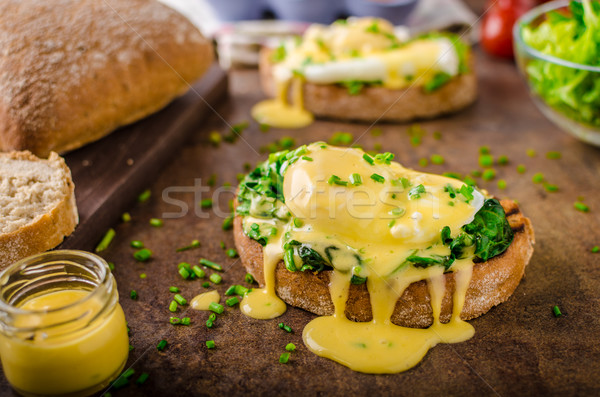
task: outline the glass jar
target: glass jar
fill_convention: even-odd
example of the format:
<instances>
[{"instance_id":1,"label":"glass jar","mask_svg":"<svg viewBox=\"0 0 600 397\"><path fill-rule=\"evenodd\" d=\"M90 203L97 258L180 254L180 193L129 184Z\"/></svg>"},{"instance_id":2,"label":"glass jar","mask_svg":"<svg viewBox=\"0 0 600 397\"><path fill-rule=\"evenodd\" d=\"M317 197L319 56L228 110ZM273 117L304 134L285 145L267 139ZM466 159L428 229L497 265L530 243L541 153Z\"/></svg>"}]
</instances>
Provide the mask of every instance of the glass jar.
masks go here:
<instances>
[{"instance_id":1,"label":"glass jar","mask_svg":"<svg viewBox=\"0 0 600 397\"><path fill-rule=\"evenodd\" d=\"M96 255L82 251L60 250L32 256L17 262L0 273L0 356L5 376L14 389L25 396L78 395L89 395L104 388L121 373L128 357L129 345L125 316L119 303L116 283L105 261Z\"/></svg>"}]
</instances>

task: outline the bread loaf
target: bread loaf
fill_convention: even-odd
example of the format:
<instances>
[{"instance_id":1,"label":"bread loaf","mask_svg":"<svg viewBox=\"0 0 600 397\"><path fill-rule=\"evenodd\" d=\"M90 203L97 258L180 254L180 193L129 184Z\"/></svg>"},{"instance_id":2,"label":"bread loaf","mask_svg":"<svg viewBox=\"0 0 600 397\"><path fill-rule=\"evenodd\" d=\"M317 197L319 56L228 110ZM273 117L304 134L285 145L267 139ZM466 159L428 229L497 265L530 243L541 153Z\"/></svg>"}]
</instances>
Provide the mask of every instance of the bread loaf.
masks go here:
<instances>
[{"instance_id":1,"label":"bread loaf","mask_svg":"<svg viewBox=\"0 0 600 397\"><path fill-rule=\"evenodd\" d=\"M78 222L78 217L74 193L74 185L71 178L71 172L61 157L52 152L47 160L39 159L28 151L20 152L0 153L0 269L22 258L54 248L63 241L64 237L71 234Z\"/></svg>"},{"instance_id":2,"label":"bread loaf","mask_svg":"<svg viewBox=\"0 0 600 397\"><path fill-rule=\"evenodd\" d=\"M162 108L177 96L187 91L192 83L206 71L213 59L212 45L186 18L172 9L153 0L3 0L0 4L0 151L27 149L44 158L51 151L64 152L101 138L120 126L136 121Z\"/></svg>"}]
</instances>

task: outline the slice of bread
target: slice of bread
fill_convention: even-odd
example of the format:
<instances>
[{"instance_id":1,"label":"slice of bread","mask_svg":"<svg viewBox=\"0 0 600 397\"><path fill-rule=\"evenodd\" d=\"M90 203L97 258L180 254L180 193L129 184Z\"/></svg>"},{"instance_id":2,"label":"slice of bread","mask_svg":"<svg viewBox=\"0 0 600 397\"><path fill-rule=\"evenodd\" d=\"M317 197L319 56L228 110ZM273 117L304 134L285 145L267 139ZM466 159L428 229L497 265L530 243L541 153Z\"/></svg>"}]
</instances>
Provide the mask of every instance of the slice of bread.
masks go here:
<instances>
[{"instance_id":1,"label":"slice of bread","mask_svg":"<svg viewBox=\"0 0 600 397\"><path fill-rule=\"evenodd\" d=\"M455 112L466 107L475 101L477 94L477 81L473 67L473 62L470 62L470 69L468 73L459 75L431 93L426 93L421 86L414 86L404 89L393 90L377 86L366 86L356 95L350 95L347 88L332 84L315 84L307 82L303 83L304 104L305 108L317 117L368 122L383 121L404 122L419 119L426 119L449 113ZM272 57L273 50L269 48L262 48L260 55L259 68L262 89L266 95L274 97L277 91L272 71L273 66Z\"/></svg>"},{"instance_id":2,"label":"slice of bread","mask_svg":"<svg viewBox=\"0 0 600 397\"><path fill-rule=\"evenodd\" d=\"M485 262L480 262L475 264L471 281L467 291L461 318L467 320L480 316L493 307L507 300L516 288L524 274L524 270L533 253L534 233L531 223L520 211L516 203L508 199L501 202L515 236L511 245L504 253ZM333 315L334 309L328 286L332 271L323 271L316 274L309 272L291 272L286 269L283 260L276 267L276 290L279 297L289 304L319 315ZM392 315L392 322L398 325L416 328L429 327L433 321L432 311L426 281L419 281L410 285L399 299ZM234 239L243 265L248 273L252 274L262 287L264 283L263 258L263 246L246 236L243 231L241 217L237 216L234 223ZM354 321L371 321L372 315L369 294L366 284L351 285L345 313L348 318ZM454 273L446 273L446 292L442 303L441 322L449 322L452 310L452 298L454 291Z\"/></svg>"},{"instance_id":3,"label":"slice of bread","mask_svg":"<svg viewBox=\"0 0 600 397\"><path fill-rule=\"evenodd\" d=\"M78 222L78 216L71 173L63 158L52 152L47 160L41 159L27 151L19 152L0 153L0 269L5 267L24 257L45 251L55 247L63 241L64 237L71 234Z\"/></svg>"}]
</instances>

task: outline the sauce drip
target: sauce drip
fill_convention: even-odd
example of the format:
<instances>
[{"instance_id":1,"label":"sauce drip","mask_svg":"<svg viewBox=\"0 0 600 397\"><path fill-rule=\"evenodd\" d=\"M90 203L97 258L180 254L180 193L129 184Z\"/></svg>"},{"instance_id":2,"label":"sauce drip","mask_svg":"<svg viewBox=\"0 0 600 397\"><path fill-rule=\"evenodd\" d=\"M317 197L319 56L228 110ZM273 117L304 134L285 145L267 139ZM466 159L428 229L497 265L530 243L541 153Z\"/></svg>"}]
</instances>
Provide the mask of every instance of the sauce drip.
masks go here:
<instances>
[{"instance_id":1,"label":"sauce drip","mask_svg":"<svg viewBox=\"0 0 600 397\"><path fill-rule=\"evenodd\" d=\"M218 291L214 290L213 291L209 291L198 295L193 298L190 303L191 308L197 310L205 311L209 310L210 303L219 303L220 299L220 295L219 295Z\"/></svg>"}]
</instances>

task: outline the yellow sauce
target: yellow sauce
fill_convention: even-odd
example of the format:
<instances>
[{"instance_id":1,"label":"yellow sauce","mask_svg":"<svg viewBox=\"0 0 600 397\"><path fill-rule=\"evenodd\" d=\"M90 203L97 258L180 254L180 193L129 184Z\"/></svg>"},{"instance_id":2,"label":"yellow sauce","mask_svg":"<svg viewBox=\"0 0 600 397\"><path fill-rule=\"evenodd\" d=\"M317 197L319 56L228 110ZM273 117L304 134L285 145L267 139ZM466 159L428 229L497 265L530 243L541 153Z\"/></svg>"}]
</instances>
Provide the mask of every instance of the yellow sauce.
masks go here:
<instances>
[{"instance_id":1,"label":"yellow sauce","mask_svg":"<svg viewBox=\"0 0 600 397\"><path fill-rule=\"evenodd\" d=\"M190 305L192 309L205 311L209 310L210 303L219 303L220 299L219 292L215 290L203 293L196 296L191 300Z\"/></svg>"},{"instance_id":2,"label":"yellow sauce","mask_svg":"<svg viewBox=\"0 0 600 397\"><path fill-rule=\"evenodd\" d=\"M473 263L473 253L455 261L448 271L454 273L455 287L451 320L444 324L440 322L441 303L446 290L443 266L436 265L421 269L406 263L406 258L416 251L430 255L449 255L449 248L439 243L441 228L449 225L453 236L458 234L461 226L471 221L483 202L483 196L476 190L471 201L450 198L444 187L449 185L459 190L463 183L454 179L412 171L396 163L372 165L365 161L360 150L336 148L318 144L308 146L311 161L300 159L289 167L284 176L283 191L287 207L292 215L303 222L295 225L290 221L278 238L270 239L264 249L265 289L252 291L242 302L242 310L247 316L263 319L275 318L285 310L264 303L279 300L275 293L275 266L283 258L282 233L291 239L307 243L318 252L330 244L349 248L330 251L333 268L329 287L335 310L334 315L315 318L304 328L303 337L306 346L317 355L329 358L357 371L369 373L395 373L407 370L417 364L431 347L439 343L455 343L465 341L474 335L473 327L459 318L471 278ZM427 280L434 324L425 330L396 326L391 319L397 301L409 285L420 280ZM345 311L351 277L356 272L356 253L362 255L361 276L366 278L373 315L371 322L353 322L346 318ZM358 186L339 186L327 182L332 174L348 182L351 172L362 175L362 184ZM422 184L426 191L416 200L409 191ZM411 183L409 187L398 186L388 182L402 178ZM389 183L381 183L369 178L375 172ZM403 208L402 215L390 215L394 208ZM250 299L255 294L261 298Z\"/></svg>"},{"instance_id":3,"label":"yellow sauce","mask_svg":"<svg viewBox=\"0 0 600 397\"><path fill-rule=\"evenodd\" d=\"M302 39L282 44L285 54L275 61L272 74L276 89L275 99L262 101L253 107L252 115L258 122L282 128L301 128L313 122L313 115L304 109L303 92L304 81L317 84L346 84L352 82L376 84L389 89L401 89L410 86L421 86L432 80L436 74L442 72L453 76L458 74L458 55L451 41L440 37L419 39L406 43L396 36L393 25L384 20L375 18L353 18L342 24L337 23L330 26L312 25L305 33ZM288 104L288 93L291 84L292 102Z\"/></svg>"},{"instance_id":4,"label":"yellow sauce","mask_svg":"<svg viewBox=\"0 0 600 397\"><path fill-rule=\"evenodd\" d=\"M261 101L252 108L251 113L254 119L260 123L279 128L301 128L311 124L313 121L313 115L304 109L302 82L299 78L293 79L293 96L291 105L287 100L287 94L288 84L279 82L277 85L278 96L274 99Z\"/></svg>"},{"instance_id":5,"label":"yellow sauce","mask_svg":"<svg viewBox=\"0 0 600 397\"><path fill-rule=\"evenodd\" d=\"M36 328L55 323L62 318L69 320L78 313L86 312L79 319L39 332L33 332L25 339L21 339L0 335L0 353L4 372L11 385L21 393L41 395L61 395L78 392L86 394L106 385L120 373L128 357L129 345L125 318L121 306L117 303L113 311L107 316L88 324L102 308L103 304L94 298L81 301L89 295L89 291L77 290L62 290L32 298L19 307L26 310L50 310L67 306L79 302L74 306L54 313L50 312L39 316L29 316L17 320L15 325L21 329L30 327Z\"/></svg>"},{"instance_id":6,"label":"yellow sauce","mask_svg":"<svg viewBox=\"0 0 600 397\"><path fill-rule=\"evenodd\" d=\"M257 288L253 289L243 297L240 307L241 311L247 316L258 319L272 319L284 314L288 306L276 295L275 288L275 270L277 263L281 260L283 253L281 246L281 234L275 237L273 242L264 247L263 252L264 270L265 284L264 288Z\"/></svg>"}]
</instances>

